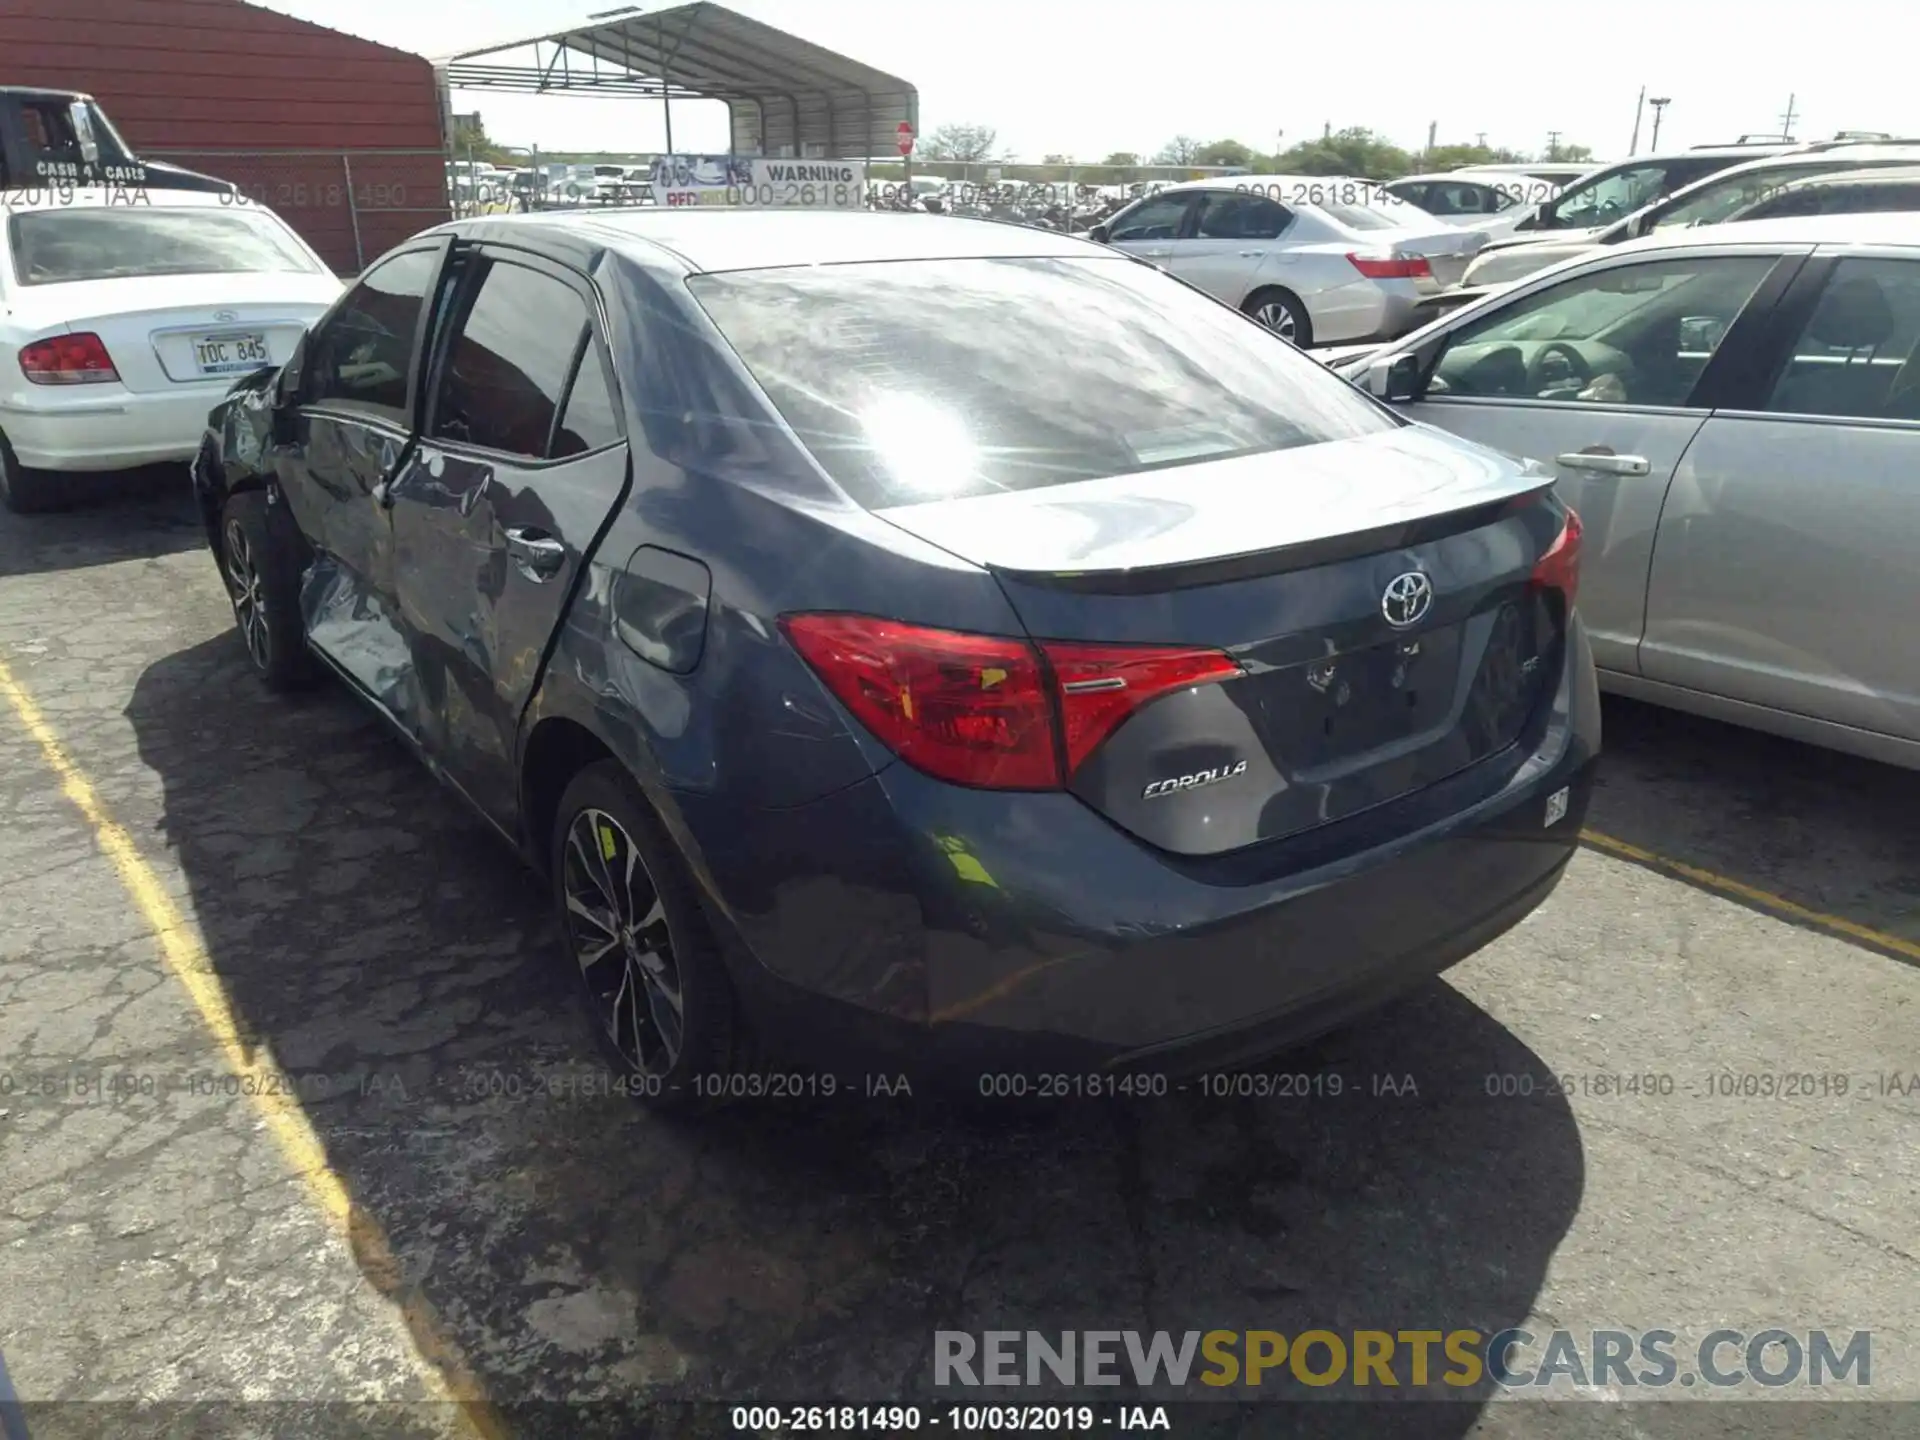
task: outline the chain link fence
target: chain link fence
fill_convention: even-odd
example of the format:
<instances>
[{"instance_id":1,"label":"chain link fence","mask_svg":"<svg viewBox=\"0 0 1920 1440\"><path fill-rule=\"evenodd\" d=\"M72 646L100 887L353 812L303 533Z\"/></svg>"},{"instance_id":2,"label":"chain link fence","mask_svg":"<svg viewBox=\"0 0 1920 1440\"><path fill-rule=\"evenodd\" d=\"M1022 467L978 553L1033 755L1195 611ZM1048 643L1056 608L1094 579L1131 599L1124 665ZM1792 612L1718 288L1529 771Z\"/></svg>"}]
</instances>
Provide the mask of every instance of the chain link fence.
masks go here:
<instances>
[{"instance_id":1,"label":"chain link fence","mask_svg":"<svg viewBox=\"0 0 1920 1440\"><path fill-rule=\"evenodd\" d=\"M230 181L247 200L273 210L296 230L337 273L355 276L373 259L415 233L451 218L444 151L436 149L370 149L343 151L159 150L145 154Z\"/></svg>"}]
</instances>

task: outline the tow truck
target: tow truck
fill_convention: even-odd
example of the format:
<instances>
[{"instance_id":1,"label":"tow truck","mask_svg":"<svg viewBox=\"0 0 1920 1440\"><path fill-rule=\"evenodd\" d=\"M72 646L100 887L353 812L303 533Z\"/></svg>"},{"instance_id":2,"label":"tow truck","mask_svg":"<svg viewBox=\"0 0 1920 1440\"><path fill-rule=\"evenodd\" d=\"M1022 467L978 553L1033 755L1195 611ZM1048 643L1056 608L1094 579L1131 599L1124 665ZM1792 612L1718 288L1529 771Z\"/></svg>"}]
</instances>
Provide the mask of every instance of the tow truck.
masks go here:
<instances>
[{"instance_id":1,"label":"tow truck","mask_svg":"<svg viewBox=\"0 0 1920 1440\"><path fill-rule=\"evenodd\" d=\"M168 189L219 193L236 191L230 182L160 161L136 157L93 96L76 91L0 86L0 192L67 191L84 188Z\"/></svg>"}]
</instances>

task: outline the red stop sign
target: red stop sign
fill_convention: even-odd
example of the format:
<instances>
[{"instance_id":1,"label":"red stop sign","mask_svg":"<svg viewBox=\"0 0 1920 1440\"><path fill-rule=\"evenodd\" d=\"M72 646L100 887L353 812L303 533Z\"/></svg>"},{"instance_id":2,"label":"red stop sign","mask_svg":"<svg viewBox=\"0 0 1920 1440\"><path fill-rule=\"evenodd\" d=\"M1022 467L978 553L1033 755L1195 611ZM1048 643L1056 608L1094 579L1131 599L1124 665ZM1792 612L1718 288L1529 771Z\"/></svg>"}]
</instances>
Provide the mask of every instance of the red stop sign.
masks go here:
<instances>
[{"instance_id":1,"label":"red stop sign","mask_svg":"<svg viewBox=\"0 0 1920 1440\"><path fill-rule=\"evenodd\" d=\"M915 139L915 132L913 127L910 123L903 121L896 127L896 140L899 153L903 156L910 155L914 147Z\"/></svg>"}]
</instances>

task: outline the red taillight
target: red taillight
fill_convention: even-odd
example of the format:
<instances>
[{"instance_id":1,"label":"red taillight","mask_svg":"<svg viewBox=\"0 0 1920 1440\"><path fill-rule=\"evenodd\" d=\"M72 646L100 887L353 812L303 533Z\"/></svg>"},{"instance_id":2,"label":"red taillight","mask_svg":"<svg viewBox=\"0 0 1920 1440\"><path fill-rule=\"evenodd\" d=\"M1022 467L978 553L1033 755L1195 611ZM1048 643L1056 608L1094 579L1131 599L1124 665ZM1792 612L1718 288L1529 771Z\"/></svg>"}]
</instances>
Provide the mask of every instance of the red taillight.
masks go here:
<instances>
[{"instance_id":1,"label":"red taillight","mask_svg":"<svg viewBox=\"0 0 1920 1440\"><path fill-rule=\"evenodd\" d=\"M1419 279L1432 277L1429 260L1425 256L1405 257L1350 254L1346 257L1362 275L1371 279Z\"/></svg>"},{"instance_id":2,"label":"red taillight","mask_svg":"<svg viewBox=\"0 0 1920 1440\"><path fill-rule=\"evenodd\" d=\"M1564 596L1564 602L1569 611L1573 606L1578 586L1582 537L1582 527L1577 513L1568 507L1564 524L1558 537L1543 554L1532 572L1531 583L1535 588L1559 590Z\"/></svg>"},{"instance_id":3,"label":"red taillight","mask_svg":"<svg viewBox=\"0 0 1920 1440\"><path fill-rule=\"evenodd\" d=\"M785 617L780 623L789 640L854 716L903 760L938 778L977 788L1055 790L1137 708L1170 691L1239 674L1239 667L1221 651L1054 642L1036 645L1021 639L968 634L856 615L816 614Z\"/></svg>"},{"instance_id":4,"label":"red taillight","mask_svg":"<svg viewBox=\"0 0 1920 1440\"><path fill-rule=\"evenodd\" d=\"M1240 667L1222 651L1150 647L1093 645L1065 642L1043 642L1041 646L1057 680L1069 776L1132 713L1161 695L1193 685L1230 678L1240 673Z\"/></svg>"},{"instance_id":5,"label":"red taillight","mask_svg":"<svg viewBox=\"0 0 1920 1440\"><path fill-rule=\"evenodd\" d=\"M23 346L19 354L20 366L31 383L47 385L110 382L120 379L99 335L86 332L53 337Z\"/></svg>"}]
</instances>

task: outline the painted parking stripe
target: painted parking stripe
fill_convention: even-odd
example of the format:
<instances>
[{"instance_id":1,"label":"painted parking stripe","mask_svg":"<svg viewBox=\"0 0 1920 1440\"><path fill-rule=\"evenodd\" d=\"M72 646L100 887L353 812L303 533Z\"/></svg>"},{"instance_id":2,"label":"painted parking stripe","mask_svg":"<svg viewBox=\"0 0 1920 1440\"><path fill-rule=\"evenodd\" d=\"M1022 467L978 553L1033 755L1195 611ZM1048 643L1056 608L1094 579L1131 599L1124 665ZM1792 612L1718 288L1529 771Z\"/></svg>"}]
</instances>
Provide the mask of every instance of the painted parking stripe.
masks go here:
<instances>
[{"instance_id":1,"label":"painted parking stripe","mask_svg":"<svg viewBox=\"0 0 1920 1440\"><path fill-rule=\"evenodd\" d=\"M1920 964L1920 942L1868 927L1839 916L1810 909L1786 898L1702 868L1669 858L1588 828L1582 831L1581 840L1595 849L1739 899L1801 925L1827 930L1837 935L1875 947L1908 963Z\"/></svg>"},{"instance_id":2,"label":"painted parking stripe","mask_svg":"<svg viewBox=\"0 0 1920 1440\"><path fill-rule=\"evenodd\" d=\"M439 1323L425 1297L407 1285L387 1237L373 1217L355 1203L298 1102L272 1083L271 1056L244 1043L224 986L195 927L182 914L125 829L109 813L93 785L4 660L0 658L0 692L58 780L65 796L87 821L100 848L112 864L129 899L153 931L169 971L191 997L207 1032L236 1076L259 1083L242 1085L292 1170L377 1290L400 1310L435 1401L459 1404L467 1432L484 1440L507 1440L507 1427Z\"/></svg>"}]
</instances>

